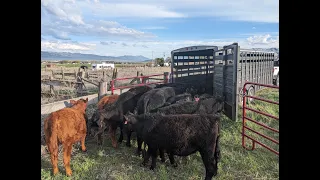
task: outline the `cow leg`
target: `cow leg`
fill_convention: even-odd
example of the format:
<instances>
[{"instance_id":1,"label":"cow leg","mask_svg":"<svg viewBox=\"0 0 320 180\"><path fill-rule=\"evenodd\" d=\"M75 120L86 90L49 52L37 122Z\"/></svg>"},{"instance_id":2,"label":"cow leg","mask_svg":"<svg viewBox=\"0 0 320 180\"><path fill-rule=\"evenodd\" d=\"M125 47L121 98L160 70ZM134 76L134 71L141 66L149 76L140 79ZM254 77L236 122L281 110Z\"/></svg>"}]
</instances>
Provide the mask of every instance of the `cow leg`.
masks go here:
<instances>
[{"instance_id":1,"label":"cow leg","mask_svg":"<svg viewBox=\"0 0 320 180\"><path fill-rule=\"evenodd\" d=\"M63 144L63 160L67 176L71 176L72 175L72 171L70 167L71 152L72 150L72 144L68 143L64 143L66 144Z\"/></svg>"},{"instance_id":2,"label":"cow leg","mask_svg":"<svg viewBox=\"0 0 320 180\"><path fill-rule=\"evenodd\" d=\"M127 140L126 145L127 147L131 147L131 137L132 131L131 130L127 130Z\"/></svg>"},{"instance_id":3,"label":"cow leg","mask_svg":"<svg viewBox=\"0 0 320 180\"><path fill-rule=\"evenodd\" d=\"M109 134L111 138L112 144L113 147L116 148L117 148L117 142L115 136L116 130L116 126L112 125L111 125L109 130Z\"/></svg>"},{"instance_id":4,"label":"cow leg","mask_svg":"<svg viewBox=\"0 0 320 180\"><path fill-rule=\"evenodd\" d=\"M120 136L118 140L118 141L120 144L123 140L123 124L122 121L119 125L120 129Z\"/></svg>"},{"instance_id":5,"label":"cow leg","mask_svg":"<svg viewBox=\"0 0 320 180\"><path fill-rule=\"evenodd\" d=\"M169 152L169 157L170 163L174 166L172 167L177 167L177 164L174 159L174 154L171 152Z\"/></svg>"},{"instance_id":6,"label":"cow leg","mask_svg":"<svg viewBox=\"0 0 320 180\"><path fill-rule=\"evenodd\" d=\"M150 167L150 170L154 170L156 167L157 152L157 149L155 148L153 148L149 146L148 149L149 150L150 148L150 151L152 159L152 163Z\"/></svg>"},{"instance_id":7,"label":"cow leg","mask_svg":"<svg viewBox=\"0 0 320 180\"><path fill-rule=\"evenodd\" d=\"M96 136L98 136L98 141L97 139L98 143L97 141L98 145L102 145L103 143L103 138L102 137L103 133L100 133Z\"/></svg>"},{"instance_id":8,"label":"cow leg","mask_svg":"<svg viewBox=\"0 0 320 180\"><path fill-rule=\"evenodd\" d=\"M206 171L206 175L205 180L211 180L213 176L216 176L217 174L217 163L213 153L211 150L204 150L200 151L200 152L203 162L205 166Z\"/></svg>"},{"instance_id":9,"label":"cow leg","mask_svg":"<svg viewBox=\"0 0 320 180\"><path fill-rule=\"evenodd\" d=\"M82 152L86 152L87 150L86 151L85 141L87 133L86 135L85 133L81 139L81 148Z\"/></svg>"},{"instance_id":10,"label":"cow leg","mask_svg":"<svg viewBox=\"0 0 320 180\"><path fill-rule=\"evenodd\" d=\"M50 143L48 143L47 146L50 153L51 161L53 168L53 175L55 175L59 172L58 165L58 144L54 143L53 142L51 147ZM49 142L48 140L47 142Z\"/></svg>"},{"instance_id":11,"label":"cow leg","mask_svg":"<svg viewBox=\"0 0 320 180\"><path fill-rule=\"evenodd\" d=\"M142 137L141 139L138 135L137 138L137 143L138 145L137 152L136 152L138 156L140 156L142 149L142 141L143 143Z\"/></svg>"},{"instance_id":12,"label":"cow leg","mask_svg":"<svg viewBox=\"0 0 320 180\"><path fill-rule=\"evenodd\" d=\"M151 154L151 150L152 149L148 148L147 152L143 159L142 165L145 166L148 162Z\"/></svg>"},{"instance_id":13,"label":"cow leg","mask_svg":"<svg viewBox=\"0 0 320 180\"><path fill-rule=\"evenodd\" d=\"M105 125L105 121L106 122L103 116L100 116L99 122L102 124L99 124L99 129L97 134L98 138L98 145L102 145L103 143L103 138L102 136L104 135L104 131L108 128L109 132L111 128L111 127L110 123L106 123Z\"/></svg>"},{"instance_id":14,"label":"cow leg","mask_svg":"<svg viewBox=\"0 0 320 180\"><path fill-rule=\"evenodd\" d=\"M164 149L159 148L160 155L161 161L162 162L164 163L165 161Z\"/></svg>"}]
</instances>

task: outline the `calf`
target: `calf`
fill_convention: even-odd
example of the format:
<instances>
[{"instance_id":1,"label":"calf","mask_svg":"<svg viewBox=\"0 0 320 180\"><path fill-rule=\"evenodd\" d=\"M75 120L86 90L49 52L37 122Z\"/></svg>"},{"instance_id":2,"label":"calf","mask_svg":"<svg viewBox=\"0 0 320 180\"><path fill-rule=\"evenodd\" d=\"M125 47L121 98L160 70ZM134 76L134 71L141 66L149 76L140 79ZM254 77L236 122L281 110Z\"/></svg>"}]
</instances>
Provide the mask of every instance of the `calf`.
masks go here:
<instances>
[{"instance_id":1,"label":"calf","mask_svg":"<svg viewBox=\"0 0 320 180\"><path fill-rule=\"evenodd\" d=\"M220 156L219 139L220 127L220 115L206 114L202 115L198 114L164 115L155 113L150 114L140 115L125 115L126 123L133 128L148 146L148 152L144 159L143 164L147 162L151 154L152 157L152 164L150 169L154 169L156 166L157 149L165 149L169 155L170 162L174 165L173 155L183 156L187 156L198 151L200 152L206 171L205 180L211 180L213 176L217 176L218 163Z\"/></svg>"},{"instance_id":2,"label":"calf","mask_svg":"<svg viewBox=\"0 0 320 180\"><path fill-rule=\"evenodd\" d=\"M47 146L50 153L52 166L53 166L53 173L55 176L58 172L58 145L60 142L63 146L63 160L67 176L72 176L72 171L70 167L70 162L72 147L75 142L81 141L81 149L84 153L86 151L85 142L87 128L84 114L87 106L88 98L86 100L82 99L77 101L71 100L70 102L73 106L70 108L64 108L55 112L51 113L44 121L44 130L46 141Z\"/></svg>"},{"instance_id":3,"label":"calf","mask_svg":"<svg viewBox=\"0 0 320 180\"><path fill-rule=\"evenodd\" d=\"M220 113L223 109L224 103L222 99L222 98L217 97L214 97L206 99L201 99L198 101L189 101L176 103L171 105L159 108L151 112L155 113L156 112L163 114L200 114L202 113L207 114L211 114Z\"/></svg>"},{"instance_id":4,"label":"calf","mask_svg":"<svg viewBox=\"0 0 320 180\"><path fill-rule=\"evenodd\" d=\"M144 93L152 89L151 87L147 86L139 86L141 87L137 87L133 88L126 92L120 95L118 99L115 103L105 106L104 109L100 110L99 124L100 126L98 134L97 132L98 137L98 141L100 145L102 142L102 138L101 134L108 125L109 129L109 133L111 137L113 147L117 148L117 143L115 140L115 132L117 127L120 126L120 136L118 140L118 142L122 142L123 138L123 131L122 133L124 119L123 121L123 114L130 112L133 112L137 102ZM131 145L130 141L131 133L132 132L128 132L127 135L127 139L126 146L130 147Z\"/></svg>"},{"instance_id":5,"label":"calf","mask_svg":"<svg viewBox=\"0 0 320 180\"><path fill-rule=\"evenodd\" d=\"M158 113L166 115L173 114L215 114L219 113L223 110L224 104L223 100L221 98L217 97L218 98L212 98L199 100L198 102L194 101L181 102L160 108L157 109L153 111L150 112L154 113ZM141 149L142 140L138 140L138 145L137 154L140 155ZM160 156L162 161L164 161L164 150L159 148L160 152Z\"/></svg>"},{"instance_id":6,"label":"calf","mask_svg":"<svg viewBox=\"0 0 320 180\"><path fill-rule=\"evenodd\" d=\"M167 106L171 104L178 103L178 102L191 101L192 99L192 97L190 93L185 93L181 94L178 95L174 96L173 96L168 99L164 105Z\"/></svg>"},{"instance_id":7,"label":"calf","mask_svg":"<svg viewBox=\"0 0 320 180\"><path fill-rule=\"evenodd\" d=\"M158 108L164 106L167 100L171 97L175 96L175 92L174 88L170 87L162 87L164 88L154 89L153 89L147 92L141 96L137 103L137 107L135 111L136 114L144 114L150 112L150 111Z\"/></svg>"},{"instance_id":8,"label":"calf","mask_svg":"<svg viewBox=\"0 0 320 180\"><path fill-rule=\"evenodd\" d=\"M119 97L120 96L116 94L114 95L104 96L104 97L100 99L97 105L98 108L94 113L91 118L87 123L87 126L88 134L92 135L96 134L93 131L99 127L99 121L98 121L100 116L99 111L100 110L102 109L108 104L114 103Z\"/></svg>"},{"instance_id":9,"label":"calf","mask_svg":"<svg viewBox=\"0 0 320 180\"><path fill-rule=\"evenodd\" d=\"M119 97L119 95L115 94L113 95L105 96L100 99L97 105L99 110L103 109L103 108L106 104L110 104L116 101Z\"/></svg>"}]
</instances>

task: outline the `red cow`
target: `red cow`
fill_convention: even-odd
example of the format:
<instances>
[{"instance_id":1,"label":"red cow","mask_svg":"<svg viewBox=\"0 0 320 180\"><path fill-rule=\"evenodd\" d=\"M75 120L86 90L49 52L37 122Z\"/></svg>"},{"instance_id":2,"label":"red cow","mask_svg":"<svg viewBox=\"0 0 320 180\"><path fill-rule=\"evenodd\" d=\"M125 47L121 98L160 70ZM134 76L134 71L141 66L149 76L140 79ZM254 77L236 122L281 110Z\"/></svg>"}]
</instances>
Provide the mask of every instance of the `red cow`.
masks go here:
<instances>
[{"instance_id":1,"label":"red cow","mask_svg":"<svg viewBox=\"0 0 320 180\"><path fill-rule=\"evenodd\" d=\"M58 167L58 143L61 143L63 146L63 160L67 176L72 176L72 171L70 167L70 162L72 147L75 142L81 141L81 150L86 153L85 139L87 130L85 118L85 111L87 107L88 98L85 99L87 100L81 99L77 101L71 100L70 102L73 106L69 108L64 108L55 112L53 112L45 119L44 124L44 130L46 141L47 146L51 156L51 161L53 168L53 174L55 175L59 172Z\"/></svg>"},{"instance_id":2,"label":"red cow","mask_svg":"<svg viewBox=\"0 0 320 180\"><path fill-rule=\"evenodd\" d=\"M119 95L115 94L114 95L106 96L105 96L101 99L99 101L97 105L99 110L103 109L104 105L113 103L118 99Z\"/></svg>"}]
</instances>

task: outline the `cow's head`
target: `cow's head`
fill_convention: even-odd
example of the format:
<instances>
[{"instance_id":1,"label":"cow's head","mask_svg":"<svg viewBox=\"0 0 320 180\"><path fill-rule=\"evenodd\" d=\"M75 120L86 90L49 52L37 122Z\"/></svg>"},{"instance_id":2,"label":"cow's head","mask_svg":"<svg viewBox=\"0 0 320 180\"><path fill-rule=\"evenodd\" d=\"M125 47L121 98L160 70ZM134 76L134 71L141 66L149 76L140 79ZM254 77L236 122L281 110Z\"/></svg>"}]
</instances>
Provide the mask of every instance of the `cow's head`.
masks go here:
<instances>
[{"instance_id":1,"label":"cow's head","mask_svg":"<svg viewBox=\"0 0 320 180\"><path fill-rule=\"evenodd\" d=\"M133 130L132 124L133 125L135 125L137 122L137 115L134 114L130 112L129 112L125 115L124 116L124 121L123 123L127 126L128 130Z\"/></svg>"},{"instance_id":2,"label":"cow's head","mask_svg":"<svg viewBox=\"0 0 320 180\"><path fill-rule=\"evenodd\" d=\"M86 107L87 109L88 98L84 99L82 98L76 101L74 100L70 100L71 105L72 103L72 108L76 109L84 113L85 113Z\"/></svg>"}]
</instances>

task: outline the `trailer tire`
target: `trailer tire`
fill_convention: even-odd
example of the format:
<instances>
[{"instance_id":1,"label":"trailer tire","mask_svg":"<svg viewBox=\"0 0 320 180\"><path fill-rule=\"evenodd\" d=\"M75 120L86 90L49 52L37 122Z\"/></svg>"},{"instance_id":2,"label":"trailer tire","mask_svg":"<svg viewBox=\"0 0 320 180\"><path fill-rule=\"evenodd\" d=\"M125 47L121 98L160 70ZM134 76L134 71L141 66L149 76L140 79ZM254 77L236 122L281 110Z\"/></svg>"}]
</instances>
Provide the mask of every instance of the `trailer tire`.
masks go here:
<instances>
[{"instance_id":1,"label":"trailer tire","mask_svg":"<svg viewBox=\"0 0 320 180\"><path fill-rule=\"evenodd\" d=\"M276 79L275 85L278 86L279 86L279 74Z\"/></svg>"}]
</instances>

